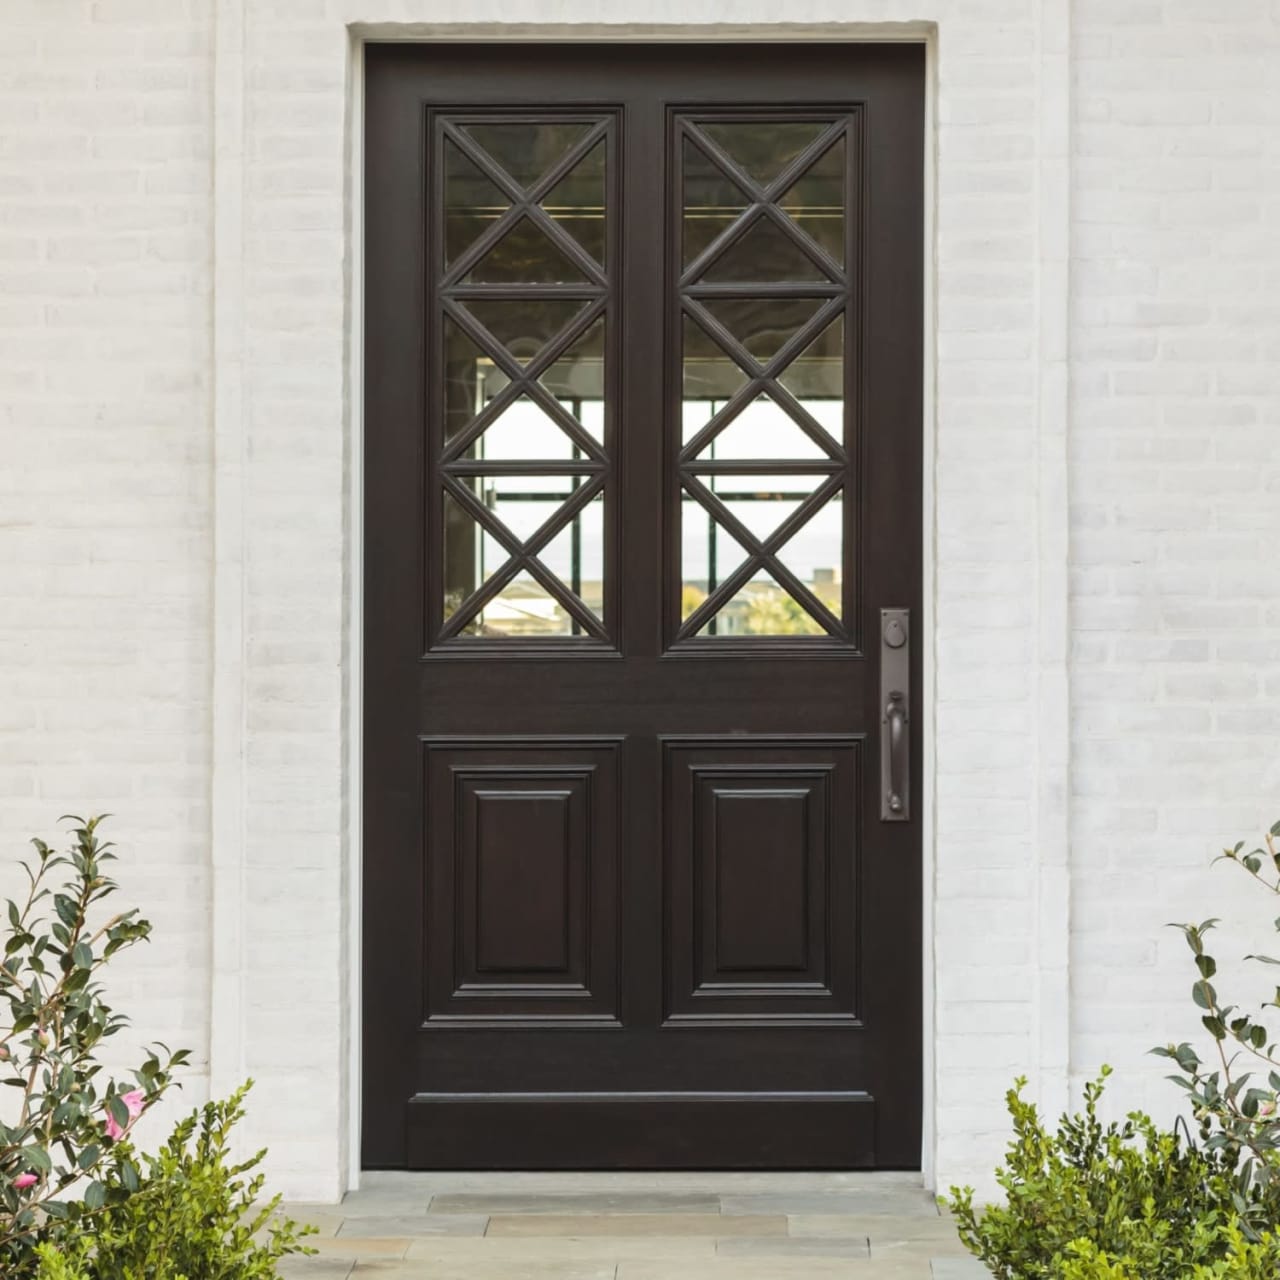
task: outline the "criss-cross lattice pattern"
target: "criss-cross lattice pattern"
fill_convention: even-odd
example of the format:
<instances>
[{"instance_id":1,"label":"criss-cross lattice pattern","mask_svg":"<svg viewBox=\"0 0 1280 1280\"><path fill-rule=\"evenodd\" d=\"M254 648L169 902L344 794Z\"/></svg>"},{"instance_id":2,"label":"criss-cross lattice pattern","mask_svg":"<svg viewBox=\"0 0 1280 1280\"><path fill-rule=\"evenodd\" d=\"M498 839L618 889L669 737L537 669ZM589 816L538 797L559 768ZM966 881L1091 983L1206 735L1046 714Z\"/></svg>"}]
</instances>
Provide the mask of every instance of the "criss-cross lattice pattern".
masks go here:
<instances>
[{"instance_id":1,"label":"criss-cross lattice pattern","mask_svg":"<svg viewBox=\"0 0 1280 1280\"><path fill-rule=\"evenodd\" d=\"M844 433L844 361L850 280L846 230L852 118L725 115L681 117L675 126L680 158L679 322L682 330L683 430L677 465L682 489L682 553L685 583L677 638L729 634L849 636L843 620L843 496L850 468ZM734 631L730 615L751 607L757 615L747 628ZM691 546L709 549L690 570ZM733 556L731 571L720 575L718 560ZM832 563L820 570L813 562L825 554Z\"/></svg>"},{"instance_id":2,"label":"criss-cross lattice pattern","mask_svg":"<svg viewBox=\"0 0 1280 1280\"><path fill-rule=\"evenodd\" d=\"M435 472L444 525L443 609L437 637L575 635L605 641L603 563L584 564L584 556L602 558L608 435L604 391L612 248L606 194L613 144L613 117L523 113L437 117L435 140L440 208L435 298L443 360L443 430L437 441Z\"/></svg>"}]
</instances>

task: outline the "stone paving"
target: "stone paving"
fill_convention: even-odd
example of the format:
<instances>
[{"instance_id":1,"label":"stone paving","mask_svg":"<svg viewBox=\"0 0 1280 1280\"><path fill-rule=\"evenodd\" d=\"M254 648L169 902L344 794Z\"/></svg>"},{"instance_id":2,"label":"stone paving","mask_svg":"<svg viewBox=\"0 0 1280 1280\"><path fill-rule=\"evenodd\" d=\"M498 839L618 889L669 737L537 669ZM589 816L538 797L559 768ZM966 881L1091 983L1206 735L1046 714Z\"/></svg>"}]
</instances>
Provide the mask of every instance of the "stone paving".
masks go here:
<instances>
[{"instance_id":1,"label":"stone paving","mask_svg":"<svg viewBox=\"0 0 1280 1280\"><path fill-rule=\"evenodd\" d=\"M622 1173L560 1174L371 1174L338 1206L289 1205L290 1215L318 1226L317 1256L287 1261L281 1271L286 1280L618 1280L821 1280L842 1276L866 1280L980 1280L989 1273L967 1256L917 1174Z\"/></svg>"}]
</instances>

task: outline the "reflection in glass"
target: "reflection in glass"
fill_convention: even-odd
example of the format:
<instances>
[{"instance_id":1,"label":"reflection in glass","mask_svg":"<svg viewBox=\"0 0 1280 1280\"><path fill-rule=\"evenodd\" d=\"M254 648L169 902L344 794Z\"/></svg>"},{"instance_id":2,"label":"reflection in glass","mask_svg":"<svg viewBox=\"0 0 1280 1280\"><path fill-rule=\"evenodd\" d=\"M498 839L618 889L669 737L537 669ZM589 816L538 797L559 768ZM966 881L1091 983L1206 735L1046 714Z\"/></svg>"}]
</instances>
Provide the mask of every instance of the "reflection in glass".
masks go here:
<instances>
[{"instance_id":1,"label":"reflection in glass","mask_svg":"<svg viewBox=\"0 0 1280 1280\"><path fill-rule=\"evenodd\" d=\"M703 123L698 126L701 132L713 140L736 164L759 184L765 186L773 182L788 164L795 159L830 126L821 122L791 121L728 121Z\"/></svg>"},{"instance_id":2,"label":"reflection in glass","mask_svg":"<svg viewBox=\"0 0 1280 1280\"><path fill-rule=\"evenodd\" d=\"M541 352L550 341L564 331L570 320L579 315L588 304L580 299L534 298L501 298L497 299L472 299L466 302L465 307L521 365L526 365Z\"/></svg>"},{"instance_id":3,"label":"reflection in glass","mask_svg":"<svg viewBox=\"0 0 1280 1280\"><path fill-rule=\"evenodd\" d=\"M592 128L589 122L547 122L529 122L471 123L463 126L463 131L479 145L497 165L526 190L551 169Z\"/></svg>"},{"instance_id":4,"label":"reflection in glass","mask_svg":"<svg viewBox=\"0 0 1280 1280\"><path fill-rule=\"evenodd\" d=\"M542 374L539 381L578 421L597 442L603 442L605 391L604 377L605 321L602 317L596 321Z\"/></svg>"},{"instance_id":5,"label":"reflection in glass","mask_svg":"<svg viewBox=\"0 0 1280 1280\"><path fill-rule=\"evenodd\" d=\"M466 276L467 283L500 284L537 284L582 283L586 278L581 270L569 260L568 256L528 216L522 216L508 232L479 261Z\"/></svg>"},{"instance_id":6,"label":"reflection in glass","mask_svg":"<svg viewBox=\"0 0 1280 1280\"><path fill-rule=\"evenodd\" d=\"M767 442L769 454L773 459L800 460L829 457L828 453L770 398L762 393L742 410L707 443L697 456L700 461L753 461L761 458L761 443Z\"/></svg>"},{"instance_id":7,"label":"reflection in glass","mask_svg":"<svg viewBox=\"0 0 1280 1280\"><path fill-rule=\"evenodd\" d=\"M801 229L833 258L837 265L844 266L845 141L842 137L818 159L791 187L779 202Z\"/></svg>"},{"instance_id":8,"label":"reflection in glass","mask_svg":"<svg viewBox=\"0 0 1280 1280\"><path fill-rule=\"evenodd\" d=\"M683 164L684 204L682 261L686 267L747 209L748 201L738 186L693 143L686 138L683 148Z\"/></svg>"},{"instance_id":9,"label":"reflection in glass","mask_svg":"<svg viewBox=\"0 0 1280 1280\"><path fill-rule=\"evenodd\" d=\"M599 264L604 265L606 246L605 201L605 177L606 145L603 139L552 189L541 206Z\"/></svg>"},{"instance_id":10,"label":"reflection in glass","mask_svg":"<svg viewBox=\"0 0 1280 1280\"><path fill-rule=\"evenodd\" d=\"M765 364L801 329L815 316L826 300L820 297L804 298L732 298L703 298L702 305L758 362Z\"/></svg>"},{"instance_id":11,"label":"reflection in glass","mask_svg":"<svg viewBox=\"0 0 1280 1280\"><path fill-rule=\"evenodd\" d=\"M828 278L797 244L793 236L782 230L771 218L760 216L708 267L702 278L709 283L772 283L791 282L806 283L823 281Z\"/></svg>"},{"instance_id":12,"label":"reflection in glass","mask_svg":"<svg viewBox=\"0 0 1280 1280\"><path fill-rule=\"evenodd\" d=\"M767 571L760 567L699 630L700 635L727 637L823 635L827 629ZM841 572L842 500L839 492L820 507L776 552L779 560L839 619L842 614ZM687 620L713 590L748 558L744 549L702 505L686 497L682 505L682 620ZM702 479L741 523L762 540L774 532L809 496L820 477L803 476L769 477L716 475Z\"/></svg>"},{"instance_id":13,"label":"reflection in glass","mask_svg":"<svg viewBox=\"0 0 1280 1280\"><path fill-rule=\"evenodd\" d=\"M581 634L582 629L560 600L524 569L509 581L463 628L461 634L486 637L567 636ZM598 618L603 616L603 493L597 494L538 553L538 560ZM501 541L483 528L448 492L444 496L445 622L449 621L468 597L511 560ZM521 542L534 534L555 514L583 481L576 476L488 476L467 482L474 493Z\"/></svg>"},{"instance_id":14,"label":"reflection in glass","mask_svg":"<svg viewBox=\"0 0 1280 1280\"><path fill-rule=\"evenodd\" d=\"M450 140L444 142L445 197L444 242L446 264L451 263L509 208L509 203L496 185Z\"/></svg>"}]
</instances>

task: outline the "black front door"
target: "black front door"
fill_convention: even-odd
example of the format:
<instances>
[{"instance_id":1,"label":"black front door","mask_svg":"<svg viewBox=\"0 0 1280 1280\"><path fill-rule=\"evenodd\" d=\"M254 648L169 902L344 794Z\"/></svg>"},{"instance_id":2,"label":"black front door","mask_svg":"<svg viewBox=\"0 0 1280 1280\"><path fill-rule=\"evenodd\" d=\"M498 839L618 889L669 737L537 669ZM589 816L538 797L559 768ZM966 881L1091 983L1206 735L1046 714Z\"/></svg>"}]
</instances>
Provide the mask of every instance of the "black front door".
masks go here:
<instances>
[{"instance_id":1,"label":"black front door","mask_svg":"<svg viewBox=\"0 0 1280 1280\"><path fill-rule=\"evenodd\" d=\"M885 46L376 46L367 50L364 857L364 1164L376 1168L917 1167L921 1126L920 779L919 646L909 636L921 604L923 47Z\"/></svg>"}]
</instances>

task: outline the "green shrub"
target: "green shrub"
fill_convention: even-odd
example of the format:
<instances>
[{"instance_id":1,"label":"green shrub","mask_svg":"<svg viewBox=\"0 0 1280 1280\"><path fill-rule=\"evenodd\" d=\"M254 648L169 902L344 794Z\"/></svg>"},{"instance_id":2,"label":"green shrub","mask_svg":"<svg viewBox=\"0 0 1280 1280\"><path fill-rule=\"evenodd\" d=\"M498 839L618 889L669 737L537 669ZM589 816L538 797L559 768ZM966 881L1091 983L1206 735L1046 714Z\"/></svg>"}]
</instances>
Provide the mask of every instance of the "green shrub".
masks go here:
<instances>
[{"instance_id":1,"label":"green shrub","mask_svg":"<svg viewBox=\"0 0 1280 1280\"><path fill-rule=\"evenodd\" d=\"M1212 1269L1243 1249L1271 1280L1280 1272L1280 1248L1268 1240L1246 1240L1240 1214L1263 1221L1271 1210L1239 1175L1230 1154L1202 1149L1160 1129L1147 1116L1134 1112L1122 1123L1101 1124L1097 1112L1108 1070L1086 1088L1084 1114L1062 1118L1057 1131L1046 1130L1034 1105L1022 1098L1023 1079L1006 1096L1015 1134L997 1178L1007 1203L976 1209L971 1188L952 1188L950 1203L963 1244L1002 1280L1186 1280L1193 1276L1251 1276L1253 1272Z\"/></svg>"},{"instance_id":2,"label":"green shrub","mask_svg":"<svg viewBox=\"0 0 1280 1280\"><path fill-rule=\"evenodd\" d=\"M102 1043L128 1024L106 1003L98 980L101 969L115 954L149 937L150 925L133 910L112 913L103 906L118 888L107 872L112 846L98 838L99 819L76 819L72 848L60 855L42 840L33 840L38 858L22 865L29 885L25 897L5 903L3 953L0 963L0 1084L6 1085L5 1123L0 1123L0 1276L17 1277L29 1266L45 1225L106 1201L103 1177L120 1162L115 1148L134 1123L171 1085L173 1070L187 1060L186 1052L169 1053L162 1045L147 1055L128 1083L104 1077L97 1059Z\"/></svg>"},{"instance_id":3,"label":"green shrub","mask_svg":"<svg viewBox=\"0 0 1280 1280\"><path fill-rule=\"evenodd\" d=\"M229 1147L231 1129L244 1115L242 1104L249 1084L225 1101L211 1102L182 1121L158 1154L141 1157L146 1170L132 1193L113 1200L53 1242L40 1246L37 1280L274 1280L281 1257L307 1251L300 1238L314 1231L277 1216L279 1196L262 1206L256 1203L263 1186L263 1175L254 1173L265 1152L234 1164Z\"/></svg>"}]
</instances>

